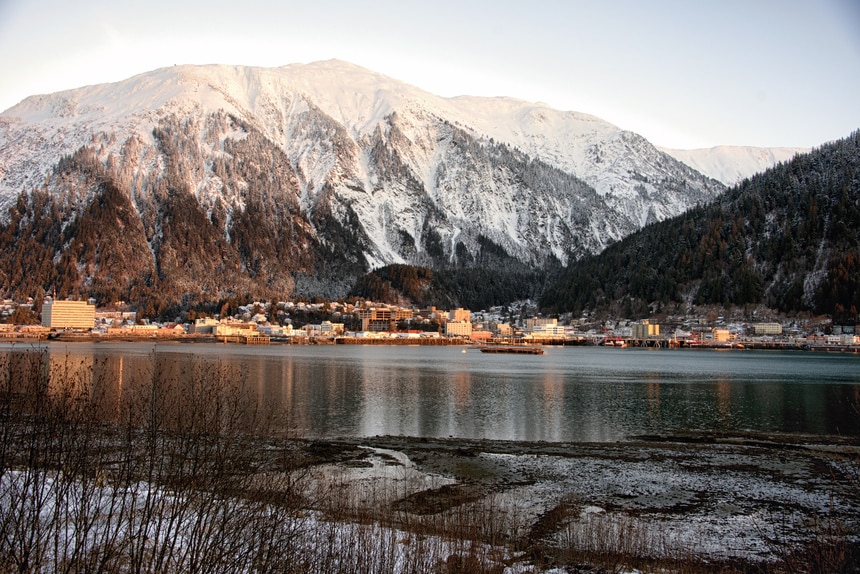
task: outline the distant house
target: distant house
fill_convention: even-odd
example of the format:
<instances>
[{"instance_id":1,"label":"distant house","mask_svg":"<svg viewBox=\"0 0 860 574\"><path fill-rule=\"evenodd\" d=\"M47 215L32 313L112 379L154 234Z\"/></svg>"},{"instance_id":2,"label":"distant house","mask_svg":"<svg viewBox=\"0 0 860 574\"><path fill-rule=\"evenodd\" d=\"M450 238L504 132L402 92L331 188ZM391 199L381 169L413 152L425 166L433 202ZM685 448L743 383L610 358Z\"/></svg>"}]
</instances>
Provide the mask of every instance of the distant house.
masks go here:
<instances>
[{"instance_id":1,"label":"distant house","mask_svg":"<svg viewBox=\"0 0 860 574\"><path fill-rule=\"evenodd\" d=\"M95 325L95 306L85 301L68 301L50 300L44 302L42 308L42 326L54 329L81 329L92 330Z\"/></svg>"},{"instance_id":2,"label":"distant house","mask_svg":"<svg viewBox=\"0 0 860 574\"><path fill-rule=\"evenodd\" d=\"M344 334L344 323L333 323L329 321L323 321L320 326L320 331L323 336L336 336Z\"/></svg>"}]
</instances>

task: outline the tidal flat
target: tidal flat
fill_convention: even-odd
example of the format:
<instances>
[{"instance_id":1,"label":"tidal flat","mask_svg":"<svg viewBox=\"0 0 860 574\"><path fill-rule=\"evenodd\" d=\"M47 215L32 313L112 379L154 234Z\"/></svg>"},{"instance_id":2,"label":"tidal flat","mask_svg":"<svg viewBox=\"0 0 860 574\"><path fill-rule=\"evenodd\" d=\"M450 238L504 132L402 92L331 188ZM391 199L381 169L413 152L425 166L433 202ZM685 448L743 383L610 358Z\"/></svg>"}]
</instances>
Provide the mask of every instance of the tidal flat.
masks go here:
<instances>
[{"instance_id":1,"label":"tidal flat","mask_svg":"<svg viewBox=\"0 0 860 574\"><path fill-rule=\"evenodd\" d=\"M562 568L581 563L602 566L662 564L702 564L734 571L753 569L779 571L834 560L849 571L857 566L856 546L860 532L860 441L854 438L780 434L706 434L644 436L613 443L561 443L415 438L391 436L309 442L306 447L319 458L319 478L334 479L352 500L389 508L395 517L407 513L426 518L440 515L471 513L483 524L502 522L511 548L527 554L529 562Z\"/></svg>"}]
</instances>

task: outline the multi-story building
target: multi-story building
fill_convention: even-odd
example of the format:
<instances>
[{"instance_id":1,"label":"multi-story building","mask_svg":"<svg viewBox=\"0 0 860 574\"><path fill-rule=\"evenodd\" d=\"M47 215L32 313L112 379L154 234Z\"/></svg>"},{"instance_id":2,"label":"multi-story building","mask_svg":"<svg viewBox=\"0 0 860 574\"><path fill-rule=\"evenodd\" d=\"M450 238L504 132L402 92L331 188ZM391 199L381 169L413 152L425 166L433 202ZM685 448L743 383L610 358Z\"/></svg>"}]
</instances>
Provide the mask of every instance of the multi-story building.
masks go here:
<instances>
[{"instance_id":1,"label":"multi-story building","mask_svg":"<svg viewBox=\"0 0 860 574\"><path fill-rule=\"evenodd\" d=\"M559 325L556 322L552 323L546 323L535 326L532 330L529 335L532 338L543 338L550 339L563 338L566 333L564 326Z\"/></svg>"},{"instance_id":2,"label":"multi-story building","mask_svg":"<svg viewBox=\"0 0 860 574\"><path fill-rule=\"evenodd\" d=\"M357 317L361 320L361 331L388 331L393 330L394 325L392 319L392 313L390 308L370 308L368 309L359 309L356 313Z\"/></svg>"},{"instance_id":3,"label":"multi-story building","mask_svg":"<svg viewBox=\"0 0 860 574\"><path fill-rule=\"evenodd\" d=\"M445 326L445 334L448 336L459 336L470 337L472 333L472 324L468 321L448 321Z\"/></svg>"},{"instance_id":4,"label":"multi-story building","mask_svg":"<svg viewBox=\"0 0 860 574\"><path fill-rule=\"evenodd\" d=\"M95 325L95 306L85 301L69 301L51 300L43 302L42 311L42 326L54 329L93 329Z\"/></svg>"},{"instance_id":5,"label":"multi-story building","mask_svg":"<svg viewBox=\"0 0 860 574\"><path fill-rule=\"evenodd\" d=\"M510 323L492 323L490 329L499 335L504 336L508 336L512 334L512 329Z\"/></svg>"},{"instance_id":6,"label":"multi-story building","mask_svg":"<svg viewBox=\"0 0 860 574\"><path fill-rule=\"evenodd\" d=\"M448 315L448 322L471 322L471 311L461 308L457 308L457 309L450 311Z\"/></svg>"},{"instance_id":7,"label":"multi-story building","mask_svg":"<svg viewBox=\"0 0 860 574\"><path fill-rule=\"evenodd\" d=\"M757 323L753 325L754 329L754 333L756 336L771 335L782 335L782 325L779 323Z\"/></svg>"},{"instance_id":8,"label":"multi-story building","mask_svg":"<svg viewBox=\"0 0 860 574\"><path fill-rule=\"evenodd\" d=\"M399 321L411 319L413 315L412 309L392 308L370 308L368 309L360 309L356 312L356 316L361 320L361 331L394 331Z\"/></svg>"},{"instance_id":9,"label":"multi-story building","mask_svg":"<svg viewBox=\"0 0 860 574\"><path fill-rule=\"evenodd\" d=\"M543 326L548 325L555 326L558 322L557 318L543 318L538 317L534 318L529 318L525 320L525 331L534 331Z\"/></svg>"}]
</instances>

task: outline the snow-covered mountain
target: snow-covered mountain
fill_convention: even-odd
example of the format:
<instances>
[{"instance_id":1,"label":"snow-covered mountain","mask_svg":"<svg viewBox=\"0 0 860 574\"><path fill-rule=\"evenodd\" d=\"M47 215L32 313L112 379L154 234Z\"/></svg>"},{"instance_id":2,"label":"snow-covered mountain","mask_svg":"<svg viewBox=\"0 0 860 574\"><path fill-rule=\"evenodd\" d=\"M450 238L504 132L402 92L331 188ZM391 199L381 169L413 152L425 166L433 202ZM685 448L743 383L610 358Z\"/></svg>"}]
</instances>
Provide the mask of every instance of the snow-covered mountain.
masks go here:
<instances>
[{"instance_id":1,"label":"snow-covered mountain","mask_svg":"<svg viewBox=\"0 0 860 574\"><path fill-rule=\"evenodd\" d=\"M225 277L232 268L253 285L288 291L296 281L321 288L317 278L361 272L383 264L405 262L435 267L478 265L489 250L529 266L544 267L594 252L650 222L675 215L724 191L723 185L657 149L642 137L590 116L507 98L443 98L343 61L269 68L230 66L178 66L149 72L120 82L31 97L0 115L0 222L23 226L21 192L44 192L54 203L64 243L52 246L55 263L73 241L74 224L111 187L113 201L125 201L142 222L140 245L146 245L154 282L172 280L180 291L223 292L218 280L203 288L185 267ZM91 285L103 262L78 260L80 286ZM199 256L181 246L183 241L198 245Z\"/></svg>"},{"instance_id":2,"label":"snow-covered mountain","mask_svg":"<svg viewBox=\"0 0 860 574\"><path fill-rule=\"evenodd\" d=\"M659 149L700 172L729 186L734 186L749 177L773 167L779 163L791 160L795 155L809 152L810 148L786 147L778 147L770 148L743 146L717 146L711 148L693 149L687 150L663 148Z\"/></svg>"}]
</instances>

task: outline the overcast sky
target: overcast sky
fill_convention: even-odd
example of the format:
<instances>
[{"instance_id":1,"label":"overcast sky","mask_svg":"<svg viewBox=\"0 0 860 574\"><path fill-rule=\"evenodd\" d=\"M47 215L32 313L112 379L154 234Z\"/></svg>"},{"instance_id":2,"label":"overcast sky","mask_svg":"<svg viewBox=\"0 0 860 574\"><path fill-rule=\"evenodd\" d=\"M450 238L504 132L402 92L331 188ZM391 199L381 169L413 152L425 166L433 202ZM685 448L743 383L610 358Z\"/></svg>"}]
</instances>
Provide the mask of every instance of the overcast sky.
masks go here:
<instances>
[{"instance_id":1,"label":"overcast sky","mask_svg":"<svg viewBox=\"0 0 860 574\"><path fill-rule=\"evenodd\" d=\"M440 95L502 95L546 103L558 109L591 113L667 147L692 148L719 145L816 146L860 129L860 0L680 0L676 1L550 0L442 0L424 1L252 0L237 1L133 0L0 0L0 110L5 110L27 96L122 79L154 69L179 64L217 63L273 66L337 58L355 63Z\"/></svg>"}]
</instances>

